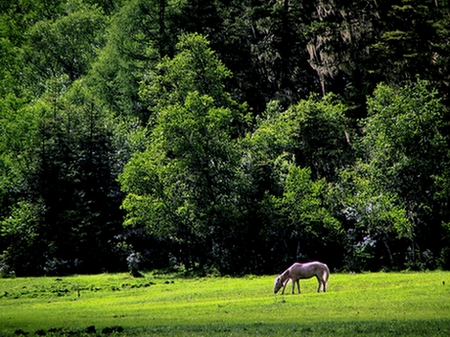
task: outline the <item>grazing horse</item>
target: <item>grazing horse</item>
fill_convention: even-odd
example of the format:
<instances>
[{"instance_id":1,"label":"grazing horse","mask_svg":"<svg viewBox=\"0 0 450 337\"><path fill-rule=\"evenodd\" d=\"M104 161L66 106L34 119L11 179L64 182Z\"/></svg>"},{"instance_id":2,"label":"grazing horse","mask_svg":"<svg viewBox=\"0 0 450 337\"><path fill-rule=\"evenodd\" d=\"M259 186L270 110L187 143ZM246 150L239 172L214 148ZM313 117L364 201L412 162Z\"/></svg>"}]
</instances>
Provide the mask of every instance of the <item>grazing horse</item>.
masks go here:
<instances>
[{"instance_id":1,"label":"grazing horse","mask_svg":"<svg viewBox=\"0 0 450 337\"><path fill-rule=\"evenodd\" d=\"M285 289L288 282L292 279L292 294L294 294L295 288L296 283L298 287L298 291L300 294L300 279L309 279L316 275L319 285L317 291L319 293L322 286L323 292L326 292L326 287L328 282L328 278L330 273L328 266L325 264L320 262L314 261L315 262L301 263L295 263L285 271L276 278L274 282L274 291L275 295L283 286L282 294L284 294Z\"/></svg>"}]
</instances>

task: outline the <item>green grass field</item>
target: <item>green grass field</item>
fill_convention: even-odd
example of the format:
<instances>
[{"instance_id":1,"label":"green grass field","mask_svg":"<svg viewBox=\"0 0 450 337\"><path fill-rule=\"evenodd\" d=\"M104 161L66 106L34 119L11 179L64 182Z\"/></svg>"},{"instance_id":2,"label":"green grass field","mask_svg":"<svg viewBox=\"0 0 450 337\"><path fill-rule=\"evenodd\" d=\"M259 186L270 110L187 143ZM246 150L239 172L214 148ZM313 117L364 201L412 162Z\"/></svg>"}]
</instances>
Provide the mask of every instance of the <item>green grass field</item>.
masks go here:
<instances>
[{"instance_id":1,"label":"green grass field","mask_svg":"<svg viewBox=\"0 0 450 337\"><path fill-rule=\"evenodd\" d=\"M327 293L316 293L317 281L313 279L301 281L302 295L273 295L273 280L275 276L250 276L239 278L185 278L147 274L144 278L133 278L126 274L107 274L87 276L0 279L0 336L12 336L20 333L58 335L105 335L102 331L121 336L169 335L174 336L243 336L250 335L347 336L351 335L380 336L450 336L450 272L426 272L422 273L397 273L331 274ZM291 293L289 284L285 293Z\"/></svg>"}]
</instances>

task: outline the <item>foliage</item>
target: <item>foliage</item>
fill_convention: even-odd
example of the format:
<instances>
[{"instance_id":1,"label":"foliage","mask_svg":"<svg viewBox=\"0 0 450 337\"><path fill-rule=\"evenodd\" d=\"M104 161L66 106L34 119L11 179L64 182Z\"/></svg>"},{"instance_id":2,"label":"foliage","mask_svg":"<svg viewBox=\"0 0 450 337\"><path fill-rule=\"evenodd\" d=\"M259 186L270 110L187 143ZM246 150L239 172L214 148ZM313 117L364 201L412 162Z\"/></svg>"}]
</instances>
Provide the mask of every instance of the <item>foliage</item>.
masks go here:
<instances>
[{"instance_id":1,"label":"foliage","mask_svg":"<svg viewBox=\"0 0 450 337\"><path fill-rule=\"evenodd\" d=\"M341 95L345 100L349 101L354 114L363 115L365 96L371 93L374 82L373 69L374 63L371 46L377 39L380 32L380 18L383 14L387 1L327 1L319 1L316 6L315 20L310 21L308 29L305 30L309 39L307 45L310 66L317 72L323 94L330 92Z\"/></svg>"},{"instance_id":2,"label":"foliage","mask_svg":"<svg viewBox=\"0 0 450 337\"><path fill-rule=\"evenodd\" d=\"M139 96L139 83L145 79L144 75L149 69L153 69L162 57L168 55L173 55L177 35L179 28L173 26L170 20L178 11L176 4L166 0L156 0L152 1L142 0L125 1L111 17L111 22L106 32L107 42L99 52L99 56L93 63L93 69L89 77L92 88L110 109L120 114L137 117L145 124L150 117L146 106Z\"/></svg>"},{"instance_id":3,"label":"foliage","mask_svg":"<svg viewBox=\"0 0 450 337\"><path fill-rule=\"evenodd\" d=\"M383 262L387 266L394 267L402 261L394 261L394 257L399 255L398 251L393 252L391 247L400 247L401 239L412 239L414 234L413 225L406 217L406 212L399 201L397 196L380 188L373 177L369 166L360 163L356 171L346 171L342 172L339 188L334 191L339 202L345 220L349 225L346 231L347 252L346 257L348 268L352 270L366 270L373 266L379 266L379 261L373 260L385 258L389 263Z\"/></svg>"},{"instance_id":4,"label":"foliage","mask_svg":"<svg viewBox=\"0 0 450 337\"><path fill-rule=\"evenodd\" d=\"M126 168L121 178L123 189L127 195L123 205L128 212L127 224L144 224L149 227L152 234L169 239L179 251L173 250L172 254L189 267L199 263L220 246L224 229L236 227L239 203L238 172L239 154L236 147L236 129L243 121L238 107L223 90L223 78L228 75L228 71L215 57L204 38L198 35L187 35L182 37L178 45L179 53L172 59L165 58L158 67L159 73L148 77L153 80L142 87L141 94L155 104L149 108L155 111L155 119L148 146L144 152L136 153Z\"/></svg>"},{"instance_id":5,"label":"foliage","mask_svg":"<svg viewBox=\"0 0 450 337\"><path fill-rule=\"evenodd\" d=\"M319 259L325 247L339 240L340 234L339 224L330 210L329 199L329 182L334 181L339 168L351 163L352 152L349 142L349 135L344 114L345 106L338 102L331 94L321 99L313 96L284 111L277 102L271 102L263 118L258 119L258 126L254 133L247 139L249 150L246 155L250 164L254 183L259 189L257 214L263 224L260 228L262 240L272 239L266 243L271 251L271 256L265 258L272 264L285 264L296 260ZM340 252L335 252L336 261L341 258Z\"/></svg>"},{"instance_id":6,"label":"foliage","mask_svg":"<svg viewBox=\"0 0 450 337\"><path fill-rule=\"evenodd\" d=\"M58 81L52 81L45 96L23 108L8 125L16 125L7 132L16 131L9 139L17 145L8 147L11 152L4 152L7 168L16 174L16 178L10 182L5 179L4 189L11 207L9 212L5 210L7 222L3 221L6 252L3 256L4 262L19 273L57 273L79 265L81 269L87 270L109 256L106 237L110 240L120 226L120 209L121 196L114 176L116 163L120 164L114 146L112 131L118 129L108 111L100 110L82 82L78 82L68 89L65 77ZM41 205L40 217L35 217L22 224L22 212L17 211L28 205ZM32 229L34 240L20 246L12 237L19 234L19 229L28 226ZM26 261L21 260L21 250L33 252L33 259ZM36 259L40 259L40 263L32 263ZM5 118L12 118L12 113ZM121 152L127 149L122 146ZM120 159L127 161L122 155ZM5 201L4 208L9 205ZM22 234L26 239L25 230Z\"/></svg>"},{"instance_id":7,"label":"foliage","mask_svg":"<svg viewBox=\"0 0 450 337\"><path fill-rule=\"evenodd\" d=\"M18 274L57 274L131 269L139 276L139 269L170 268L206 273L271 273L296 260L319 259L341 269L433 269L450 267L449 158L449 0L306 1L90 0L13 0L0 3L0 269Z\"/></svg>"},{"instance_id":8,"label":"foliage","mask_svg":"<svg viewBox=\"0 0 450 337\"><path fill-rule=\"evenodd\" d=\"M380 58L385 67L383 71L382 79L388 83L409 84L414 83L416 74L420 74L421 78L432 81L434 86L438 88L443 95L447 97L448 87L447 80L449 71L441 64L448 61L448 47L446 41L449 36L448 10L441 11L441 6L448 8L448 1L435 1L417 0L415 1L400 1L387 8L385 15L388 20L384 23L384 28L379 38L373 45L374 54Z\"/></svg>"},{"instance_id":9,"label":"foliage","mask_svg":"<svg viewBox=\"0 0 450 337\"><path fill-rule=\"evenodd\" d=\"M52 17L44 20L40 20L33 25L29 30L27 36L29 40L26 61L34 65L37 69L34 73L40 75L36 80L46 79L52 77L58 77L65 73L72 80L76 79L87 72L88 67L94 58L98 49L102 46L104 35L102 31L105 26L105 17L102 10L98 6L85 4L79 0L73 0L66 3L60 16L56 18Z\"/></svg>"},{"instance_id":10,"label":"foliage","mask_svg":"<svg viewBox=\"0 0 450 337\"><path fill-rule=\"evenodd\" d=\"M15 275L17 268L19 273L23 270L33 270L36 265L43 265L46 261L42 258L48 250L48 242L39 238L40 233L38 226L45 213L45 210L42 202L34 205L26 202L18 202L12 209L10 217L3 220L0 224L1 235L5 238L7 248L2 254L1 259L4 264L1 274L6 276Z\"/></svg>"},{"instance_id":11,"label":"foliage","mask_svg":"<svg viewBox=\"0 0 450 337\"><path fill-rule=\"evenodd\" d=\"M269 105L264 117L258 119L258 127L253 136L253 145L262 156L273 161L278 156L288 153L295 156L295 161L299 166L310 168L313 180L324 178L332 181L340 169L351 163L353 159L353 151L351 147L351 136L352 132L345 116L346 107L331 94L321 98L314 95L306 100L302 100L297 104L283 111L281 107L274 101Z\"/></svg>"},{"instance_id":12,"label":"foliage","mask_svg":"<svg viewBox=\"0 0 450 337\"><path fill-rule=\"evenodd\" d=\"M443 211L440 204L432 202L440 187L434 184L433 177L440 177L444 174L447 163L445 145L447 141L446 131L447 123L444 112L444 108L437 97L437 92L429 89L427 82L419 81L412 86L407 86L398 92L393 89L380 84L374 94L374 98L368 100L370 114L366 124L366 135L361 144L365 147L371 174L371 181L378 185L378 189L385 189L396 194L409 221L417 227L415 231L416 237L412 248L424 251L429 249L435 254L439 254L440 245L435 236L441 237L442 229L441 224ZM434 233L430 237L425 233Z\"/></svg>"},{"instance_id":13,"label":"foliage","mask_svg":"<svg viewBox=\"0 0 450 337\"><path fill-rule=\"evenodd\" d=\"M422 255L425 259L425 254L440 254L440 248L435 234L441 232L442 228L439 221L434 228L428 219L435 211L434 220L438 221L437 213L442 214L441 206L427 200L436 194L432 176L442 176L446 160L444 151L446 139L444 135L446 122L443 118L443 109L434 91L429 91L427 82L419 81L413 86L408 86L397 90L385 85L380 84L372 97L368 99L369 115L364 121L364 135L358 145L361 157L352 168L341 171L341 177L336 186L335 194L337 203L347 224L348 264L355 269L367 269L369 265L401 266L403 263L412 268L435 267L437 258L422 265ZM429 238L426 233L432 228L432 234Z\"/></svg>"}]
</instances>

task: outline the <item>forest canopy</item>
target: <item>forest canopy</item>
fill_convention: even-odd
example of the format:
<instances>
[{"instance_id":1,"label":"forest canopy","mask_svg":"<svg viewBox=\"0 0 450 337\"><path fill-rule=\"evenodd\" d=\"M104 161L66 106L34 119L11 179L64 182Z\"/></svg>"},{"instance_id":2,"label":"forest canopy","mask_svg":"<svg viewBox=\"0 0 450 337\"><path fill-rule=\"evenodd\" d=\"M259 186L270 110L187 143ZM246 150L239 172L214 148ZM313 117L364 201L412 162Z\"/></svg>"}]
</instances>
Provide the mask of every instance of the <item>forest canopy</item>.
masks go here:
<instances>
[{"instance_id":1,"label":"forest canopy","mask_svg":"<svg viewBox=\"0 0 450 337\"><path fill-rule=\"evenodd\" d=\"M207 274L275 273L294 261L321 260L333 269L354 271L450 268L450 70L450 4L448 0L307 1L287 0L266 1L148 0L13 0L0 3L0 276L45 275L167 269Z\"/></svg>"}]
</instances>

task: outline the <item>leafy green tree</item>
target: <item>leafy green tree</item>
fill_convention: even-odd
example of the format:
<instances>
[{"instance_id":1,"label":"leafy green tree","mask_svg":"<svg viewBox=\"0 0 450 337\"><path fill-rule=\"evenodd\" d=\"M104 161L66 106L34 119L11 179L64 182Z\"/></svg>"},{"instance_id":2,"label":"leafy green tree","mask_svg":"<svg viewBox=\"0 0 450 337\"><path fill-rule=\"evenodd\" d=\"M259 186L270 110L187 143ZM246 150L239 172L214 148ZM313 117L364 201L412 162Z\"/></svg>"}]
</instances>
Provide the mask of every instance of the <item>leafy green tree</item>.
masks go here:
<instances>
[{"instance_id":1,"label":"leafy green tree","mask_svg":"<svg viewBox=\"0 0 450 337\"><path fill-rule=\"evenodd\" d=\"M103 32L105 25L105 17L102 10L96 5L89 6L84 4L79 0L70 0L65 6L64 13L59 17L54 17L36 22L29 30L27 35L29 39L28 50L29 59L27 61L36 68L35 72L41 78L46 79L54 76L58 77L65 73L72 81L85 74L98 49L103 45Z\"/></svg>"},{"instance_id":2,"label":"leafy green tree","mask_svg":"<svg viewBox=\"0 0 450 337\"><path fill-rule=\"evenodd\" d=\"M0 221L0 233L2 243L5 248L0 256L0 275L8 276L18 274L19 276L24 269L30 274L38 275L43 268L46 262L45 256L49 250L49 242L40 237L43 233L40 231L39 226L45 213L45 207L41 202L31 203L22 201L14 205L10 216Z\"/></svg>"},{"instance_id":3,"label":"leafy green tree","mask_svg":"<svg viewBox=\"0 0 450 337\"><path fill-rule=\"evenodd\" d=\"M346 208L348 215L359 209L356 216L351 214L356 225L365 223L365 230L377 235L383 235L377 239L371 236L375 244L382 244L386 246L391 265L400 266L405 263L412 267L421 267L423 256L428 255L428 262L434 260L430 267L435 266L442 247L443 230L442 225L442 205L433 201L440 186L435 184L436 177L443 177L447 164L446 155L446 124L443 108L439 101L436 91L431 91L425 81L419 81L414 85L396 89L383 85L378 86L373 97L368 99L369 115L364 122L364 136L361 141L362 161L358 162L352 175L343 181L352 181L355 187L345 189L351 191L350 203ZM386 236L389 232L408 241L393 241ZM394 253L389 247L395 246L399 250ZM393 254L399 258L394 262Z\"/></svg>"},{"instance_id":4,"label":"leafy green tree","mask_svg":"<svg viewBox=\"0 0 450 337\"><path fill-rule=\"evenodd\" d=\"M279 158L279 165L283 192L281 196L267 194L262 202L264 212L268 210L275 216L265 230L281 239L273 240L273 244L278 244L273 249L278 250L277 254L283 254L285 263L296 260L324 259L334 263L333 258L328 256L326 250L327 245L333 245L341 236L340 224L331 212L331 208L328 204L328 186L324 179L312 181L310 168L302 168L293 164L288 158ZM280 250L280 247L285 247L286 251ZM334 251L337 256L339 251Z\"/></svg>"},{"instance_id":5,"label":"leafy green tree","mask_svg":"<svg viewBox=\"0 0 450 337\"><path fill-rule=\"evenodd\" d=\"M254 202L258 204L258 209L255 213L261 224L259 229L261 244L270 255L263 255L266 260L276 265L300 259L325 257L326 245L336 247L340 237L339 224L329 204L329 182L336 181L339 170L353 163L353 150L351 146L351 133L346 124L344 113L347 107L329 95L321 99L313 96L285 110L276 102L270 103L264 116L258 120L257 130L245 140L248 150L244 158L248 163L255 188ZM334 254L337 264L342 252L337 249Z\"/></svg>"},{"instance_id":6,"label":"leafy green tree","mask_svg":"<svg viewBox=\"0 0 450 337\"><path fill-rule=\"evenodd\" d=\"M326 198L327 186L324 179L312 182L310 170L307 168L303 169L297 166L289 165L285 183L285 189L282 201L284 210L287 214L289 220L288 224L292 229L294 235L302 236L309 235L322 238L323 232L327 231L331 232L335 229L339 229L339 224L335 218L331 215L324 202Z\"/></svg>"},{"instance_id":7,"label":"leafy green tree","mask_svg":"<svg viewBox=\"0 0 450 337\"><path fill-rule=\"evenodd\" d=\"M177 56L172 59L166 57L159 63L155 70L147 76L148 80L141 87L140 93L149 105L149 109L157 114L159 109L168 105L183 103L188 95L193 91L197 91L200 96L207 95L211 97L218 105L226 107L237 107L237 105L231 98L230 94L225 91L224 80L231 76L231 72L220 62L209 47L209 43L200 34L192 34L190 38L186 38L186 34L180 37L180 41L177 45L178 51Z\"/></svg>"},{"instance_id":8,"label":"leafy green tree","mask_svg":"<svg viewBox=\"0 0 450 337\"><path fill-rule=\"evenodd\" d=\"M226 243L238 226L240 196L239 191L239 154L236 137L244 116L239 108L224 90L223 79L230 74L209 48L207 41L201 35L183 35L178 45L178 54L172 59L164 58L153 75L148 77L154 80L143 85L141 93L147 100L156 103L151 109L156 115L146 151L136 153L126 167L120 178L123 190L127 195L122 207L128 212L125 224L132 225L145 224L153 234L171 241L173 245L171 253L187 268L192 268L196 265L226 269L230 263L222 255L227 249Z\"/></svg>"},{"instance_id":9,"label":"leafy green tree","mask_svg":"<svg viewBox=\"0 0 450 337\"><path fill-rule=\"evenodd\" d=\"M414 237L414 225L410 220L400 198L389 190L383 189L375 177L372 166L357 162L355 169L341 171L341 181L334 187L333 196L334 202L338 203L340 208L337 213L341 215L345 236L343 240L345 251L345 267L350 270L357 271L372 269L376 270L382 267L395 268L401 268L405 254L405 248Z\"/></svg>"},{"instance_id":10,"label":"leafy green tree","mask_svg":"<svg viewBox=\"0 0 450 337\"><path fill-rule=\"evenodd\" d=\"M353 162L353 154L352 143L353 139L352 130L345 115L347 107L339 102L334 95L328 95L322 98L313 95L307 100L303 100L284 111L275 101L269 104L266 114L259 121L257 129L253 135L254 146L258 153L263 156L262 161L273 160L284 153L295 155L295 162L301 167L309 167L314 181L323 178L329 181L334 180L340 169Z\"/></svg>"}]
</instances>

